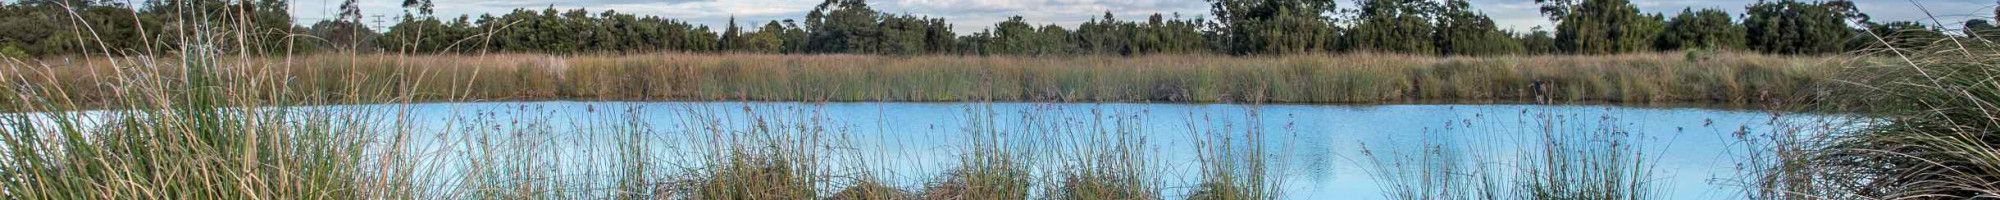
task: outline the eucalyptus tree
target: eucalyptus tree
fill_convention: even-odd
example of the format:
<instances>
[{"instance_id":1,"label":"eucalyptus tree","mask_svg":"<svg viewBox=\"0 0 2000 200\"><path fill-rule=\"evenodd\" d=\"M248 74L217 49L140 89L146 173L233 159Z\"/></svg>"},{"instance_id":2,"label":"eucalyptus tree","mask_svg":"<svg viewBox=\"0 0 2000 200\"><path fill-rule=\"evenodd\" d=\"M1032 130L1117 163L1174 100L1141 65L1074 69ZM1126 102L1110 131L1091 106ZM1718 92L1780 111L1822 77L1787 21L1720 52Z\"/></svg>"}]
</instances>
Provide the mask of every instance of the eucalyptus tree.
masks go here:
<instances>
[{"instance_id":1,"label":"eucalyptus tree","mask_svg":"<svg viewBox=\"0 0 2000 200\"><path fill-rule=\"evenodd\" d=\"M1520 53L1524 47L1506 32L1499 29L1492 19L1472 8L1470 3L1465 0L1445 0L1440 6L1436 13L1435 44L1440 55L1489 55L1512 54Z\"/></svg>"},{"instance_id":2,"label":"eucalyptus tree","mask_svg":"<svg viewBox=\"0 0 2000 200\"><path fill-rule=\"evenodd\" d=\"M1332 26L1332 19L1326 16L1337 11L1334 0L1208 0L1215 21L1214 28L1222 51L1237 54L1254 54L1258 53L1273 54L1299 53L1331 50L1339 31Z\"/></svg>"},{"instance_id":3,"label":"eucalyptus tree","mask_svg":"<svg viewBox=\"0 0 2000 200\"><path fill-rule=\"evenodd\" d=\"M1716 9L1704 9L1697 11L1690 8L1684 10L1668 21L1665 28L1656 44L1656 48L1660 50L1705 49L1740 49L1745 47L1745 33L1743 27L1733 22L1729 14L1724 11Z\"/></svg>"},{"instance_id":4,"label":"eucalyptus tree","mask_svg":"<svg viewBox=\"0 0 2000 200\"><path fill-rule=\"evenodd\" d=\"M1809 3L1792 0L1779 0L1775 1L1761 1L1747 7L1747 15L1743 22L1746 33L1746 43L1750 49L1766 53L1789 54L1816 54L1835 53L1845 51L1843 42L1854 38L1855 31L1847 25L1851 22L1867 22L1867 16L1860 14L1852 2L1841 0L1813 3Z\"/></svg>"},{"instance_id":5,"label":"eucalyptus tree","mask_svg":"<svg viewBox=\"0 0 2000 200\"><path fill-rule=\"evenodd\" d=\"M1348 46L1353 50L1398 53L1430 54L1439 51L1432 33L1438 31L1432 21L1441 5L1429 0L1358 0L1354 2L1361 7L1353 11L1358 24L1345 34Z\"/></svg>"},{"instance_id":6,"label":"eucalyptus tree","mask_svg":"<svg viewBox=\"0 0 2000 200\"><path fill-rule=\"evenodd\" d=\"M1576 54L1610 54L1636 52L1649 49L1662 24L1657 16L1648 16L1640 13L1637 7L1626 0L1535 0L1542 5L1540 11L1556 23L1555 41L1558 48L1565 52Z\"/></svg>"}]
</instances>

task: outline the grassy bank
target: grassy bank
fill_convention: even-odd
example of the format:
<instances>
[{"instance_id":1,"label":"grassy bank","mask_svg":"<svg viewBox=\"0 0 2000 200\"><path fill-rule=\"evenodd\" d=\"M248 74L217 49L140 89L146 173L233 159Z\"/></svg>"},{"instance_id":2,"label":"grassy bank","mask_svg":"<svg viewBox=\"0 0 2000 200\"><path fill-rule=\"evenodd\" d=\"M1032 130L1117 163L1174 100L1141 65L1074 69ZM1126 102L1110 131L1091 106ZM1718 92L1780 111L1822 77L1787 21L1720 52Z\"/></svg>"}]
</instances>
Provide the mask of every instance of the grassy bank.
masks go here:
<instances>
[{"instance_id":1,"label":"grassy bank","mask_svg":"<svg viewBox=\"0 0 2000 200\"><path fill-rule=\"evenodd\" d=\"M1794 57L1725 53L1691 52L1595 56L1555 56L1439 57L1371 54L1241 57L1206 55L1165 55L1130 57L974 57L940 56L896 57L845 55L742 55L674 54L566 57L528 54L475 56L320 55L258 59L231 59L224 62L251 62L245 66L272 67L288 90L332 101L345 101L361 93L409 93L407 101L578 100L757 100L780 101L1042 101L1215 102L1332 103L1476 102L1740 103L1813 101L1826 91L1820 88L1838 70L1840 61L1827 57ZM55 83L80 102L105 101L116 88L103 82L115 64L103 59L29 61L57 67L7 72L25 74L27 79L55 79L27 84Z\"/></svg>"}]
</instances>

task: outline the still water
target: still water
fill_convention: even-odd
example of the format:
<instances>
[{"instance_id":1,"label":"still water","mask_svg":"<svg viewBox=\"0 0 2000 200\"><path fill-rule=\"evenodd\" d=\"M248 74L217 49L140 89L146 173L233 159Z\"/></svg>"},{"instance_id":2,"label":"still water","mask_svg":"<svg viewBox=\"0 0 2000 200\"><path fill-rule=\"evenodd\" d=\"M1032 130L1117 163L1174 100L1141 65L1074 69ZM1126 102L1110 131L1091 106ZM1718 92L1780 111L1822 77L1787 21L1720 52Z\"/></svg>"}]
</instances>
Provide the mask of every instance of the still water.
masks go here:
<instances>
[{"instance_id":1,"label":"still water","mask_svg":"<svg viewBox=\"0 0 2000 200\"><path fill-rule=\"evenodd\" d=\"M1656 196L1667 199L1737 199L1744 184L1738 167L1761 143L1744 141L1757 135L1822 130L1833 121L1807 115L1789 115L1763 111L1690 108L1650 108L1589 105L1274 105L1075 103L800 103L778 102L502 102L498 103L450 103L347 107L399 115L414 132L463 132L480 129L522 137L545 137L553 151L546 162L580 165L567 176L589 176L588 169L605 168L616 160L575 158L579 155L597 155L629 140L659 144L645 147L665 171L690 171L705 162L700 149L748 139L716 136L749 132L760 122L788 134L821 136L815 147L828 174L847 177L862 173L916 191L956 167L978 133L997 135L992 139L1038 155L1030 162L1039 184L1050 184L1077 152L1054 149L1098 149L1117 145L1090 139L1121 135L1134 136L1146 171L1169 198L1184 195L1198 181L1201 168L1198 147L1254 142L1261 144L1270 173L1286 199L1382 199L1382 183L1369 172L1385 169L1376 163L1439 148L1467 158L1462 162L1497 163L1504 169L1541 141L1546 129L1623 133L1652 172L1647 178ZM463 138L414 134L419 148L465 150L452 143ZM538 123L542 134L521 135L520 123ZM464 176L446 169L438 177ZM1245 145L1230 145L1235 152L1248 152ZM622 133L605 133L610 129L627 130Z\"/></svg>"},{"instance_id":2,"label":"still water","mask_svg":"<svg viewBox=\"0 0 2000 200\"><path fill-rule=\"evenodd\" d=\"M398 145L419 170L403 172L418 177L419 184L440 189L504 178L567 179L576 187L611 188L612 176L640 161L657 177L683 177L700 172L719 150L738 143L750 148L766 147L774 137L814 155L817 168L831 183L818 186L826 195L859 177L869 177L906 190L919 190L956 168L978 140L1023 153L1036 189L1058 184L1061 172L1075 169L1076 159L1093 151L1125 146L1143 172L1168 200L1184 196L1200 181L1203 149L1226 149L1219 152L1250 152L1211 159L1245 163L1244 155L1263 155L1268 173L1284 199L1384 199L1384 182L1374 173L1394 170L1378 163L1438 152L1460 157L1450 162L1479 163L1503 175L1522 167L1514 163L1541 143L1549 130L1616 134L1645 164L1652 196L1667 199L1740 199L1744 177L1739 167L1764 143L1754 140L1768 134L1805 134L1840 125L1829 117L1750 110L1632 107L1601 105L1267 105L1102 103L875 103L715 102L551 102L430 103L403 105L328 106L307 108L368 113L370 118L358 122L386 132L410 133L378 136L377 145ZM471 178L470 171L485 171L487 179Z\"/></svg>"}]
</instances>

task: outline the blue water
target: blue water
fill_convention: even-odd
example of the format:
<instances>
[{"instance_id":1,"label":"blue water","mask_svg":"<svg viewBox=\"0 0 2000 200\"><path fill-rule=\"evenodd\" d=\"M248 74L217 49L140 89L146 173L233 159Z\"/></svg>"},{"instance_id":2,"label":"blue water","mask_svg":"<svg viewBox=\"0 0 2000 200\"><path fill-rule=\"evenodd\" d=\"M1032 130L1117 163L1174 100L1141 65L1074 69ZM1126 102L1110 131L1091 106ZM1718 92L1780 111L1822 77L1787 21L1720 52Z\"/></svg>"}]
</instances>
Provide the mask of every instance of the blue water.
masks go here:
<instances>
[{"instance_id":1,"label":"blue water","mask_svg":"<svg viewBox=\"0 0 2000 200\"><path fill-rule=\"evenodd\" d=\"M1524 147L1539 145L1541 126L1627 133L1654 172L1649 181L1661 199L1740 199L1742 181L1737 167L1757 144L1743 142L1744 136L1810 131L1835 123L1821 117L1757 111L1692 108L1651 108L1590 105L1275 105L1084 103L802 103L780 102L493 102L319 107L375 112L382 121L368 122L407 132L406 149L434 157L412 158L442 169L413 172L440 189L471 181L462 169L472 167L466 160L509 161L535 157L534 165L567 166L556 172L520 172L505 176L572 177L600 176L625 157L614 152L622 142L642 141L655 170L679 173L699 170L713 152L702 147L756 138L717 136L745 133L758 121L795 134L806 132L824 138L809 146L828 156L820 161L824 173L839 177L872 176L907 190L920 189L957 165L974 132L997 132L1006 144L1033 149L1091 149L1115 145L1084 139L1104 133L1130 132L1144 142L1138 148L1148 162L1143 163L1169 200L1185 195L1201 174L1196 150L1198 138L1235 137L1231 151L1247 151L1246 133L1257 133L1280 192L1286 199L1383 199L1379 182L1367 173L1376 158L1361 154L1364 146L1380 155L1415 152L1431 147L1442 147L1473 162L1507 163L1518 159ZM1032 164L1038 187L1056 183L1055 172L1066 169L1064 155L1041 155ZM484 135L493 140L530 140L530 149L472 149L472 135Z\"/></svg>"}]
</instances>

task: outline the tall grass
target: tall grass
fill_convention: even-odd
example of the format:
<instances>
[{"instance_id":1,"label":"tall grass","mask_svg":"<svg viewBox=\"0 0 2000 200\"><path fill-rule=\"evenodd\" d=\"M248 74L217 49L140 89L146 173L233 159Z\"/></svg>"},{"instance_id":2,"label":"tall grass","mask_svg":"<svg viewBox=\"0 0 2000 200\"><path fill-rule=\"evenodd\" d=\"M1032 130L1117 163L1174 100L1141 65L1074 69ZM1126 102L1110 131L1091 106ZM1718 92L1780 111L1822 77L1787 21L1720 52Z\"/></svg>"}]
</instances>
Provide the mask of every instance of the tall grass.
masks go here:
<instances>
[{"instance_id":1,"label":"tall grass","mask_svg":"<svg viewBox=\"0 0 2000 200\"><path fill-rule=\"evenodd\" d=\"M1593 120L1588 116L1540 111L1523 111L1523 130L1492 130L1510 138L1476 138L1474 144L1460 144L1453 142L1426 141L1419 149L1387 151L1363 148L1362 154L1370 160L1365 170L1380 186L1386 199L1655 199L1659 192L1652 182L1656 178L1653 159L1637 139L1644 138L1620 128L1615 121L1606 116ZM1523 142L1513 150L1497 149L1493 141L1518 141Z\"/></svg>"},{"instance_id":2,"label":"tall grass","mask_svg":"<svg viewBox=\"0 0 2000 200\"><path fill-rule=\"evenodd\" d=\"M1157 101L1157 102L1280 102L1280 103L1462 101L1769 102L1771 99L1809 99L1820 91L1810 85L1831 75L1815 63L1826 58L1723 54L1688 57L1674 54L1568 57L1568 56L1505 56L1480 58L1358 54L1228 57L1214 55L1159 55L1142 57L874 57L856 55L660 55L553 57L543 55L263 55L222 51L215 46L260 46L255 44L217 44L208 39L246 35L221 24L189 24L179 51L160 55L84 54L80 59L8 60L0 70L0 195L19 199L1164 199L1168 195L1185 195L1189 199L1276 199L1282 197L1271 138L1254 112L1243 130L1204 118L1189 119L1200 171L1188 194L1166 194L1138 119L1098 113L1090 119L1040 118L1026 113L1020 124L1001 124L993 110L973 110L956 165L932 182L909 188L866 172L869 166L843 168L831 162L848 149L826 117L806 109L774 113L744 107L742 122L725 116L729 110L692 109L676 114L688 130L654 130L643 110L595 113L609 115L581 120L531 114L510 119L491 112L447 122L443 127L419 127L421 113L407 104L419 101L623 99L623 100L790 100L790 101ZM1532 162L1520 190L1536 198L1635 199L1648 190L1643 183L1646 164L1618 140L1566 140L1618 136L1604 131L1545 128L1543 156L1523 158ZM378 104L362 107L311 107L332 104ZM524 107L507 112L530 113L540 111Z\"/></svg>"},{"instance_id":3,"label":"tall grass","mask_svg":"<svg viewBox=\"0 0 2000 200\"><path fill-rule=\"evenodd\" d=\"M1275 199L1280 197L1280 181L1270 157L1274 156L1272 146L1269 140L1273 138L1261 124L1261 118L1253 107L1242 129L1237 129L1227 122L1217 124L1212 116L1190 119L1185 127L1192 132L1195 143L1193 147L1199 160L1199 182L1187 196L1188 199L1207 200L1234 200Z\"/></svg>"},{"instance_id":4,"label":"tall grass","mask_svg":"<svg viewBox=\"0 0 2000 200\"><path fill-rule=\"evenodd\" d=\"M1431 102L1604 102L1627 103L1748 103L1815 100L1826 90L1813 86L1829 80L1839 68L1827 66L1840 61L1831 57L1796 57L1733 53L1710 54L1690 52L1595 56L1550 56L1440 57L1370 54L1239 57L1209 55L1162 55L1131 57L976 57L942 56L894 57L847 55L652 54L619 56L482 55L401 56L397 55L309 55L289 58L294 65L282 66L295 75L285 87L322 99L346 100L354 96L341 90L358 88L410 90L410 98L417 101L599 99L622 100L904 101L1064 101L1187 102L1358 103ZM68 67L52 69L58 85L83 102L97 102L111 89L92 83L94 68ZM351 76L403 78L373 78L351 83ZM408 73L412 68L426 70L421 73Z\"/></svg>"},{"instance_id":5,"label":"tall grass","mask_svg":"<svg viewBox=\"0 0 2000 200\"><path fill-rule=\"evenodd\" d=\"M363 146L371 140L365 133L398 134L394 126L356 126L352 123L367 118L346 113L301 111L272 106L327 103L308 99L258 97L269 96L283 97L303 93L280 88L284 80L259 75L282 69L245 54L226 54L214 48L213 37L236 34L207 26L191 27L179 54L159 56L176 58L155 60L150 57L112 57L79 66L60 66L10 59L6 64L4 104L12 113L0 115L0 125L9 128L0 134L5 159L0 159L0 183L11 198L44 199L215 199L240 198L291 199L358 197L386 197L368 191L398 191L404 187L393 183L395 178L367 164L370 157ZM83 92L45 84L81 80L103 86L95 101L105 102L112 109L87 113L63 113L84 107ZM59 71L78 68L103 69L96 78L71 79L52 76ZM299 118L320 119L309 121L292 121Z\"/></svg>"},{"instance_id":6,"label":"tall grass","mask_svg":"<svg viewBox=\"0 0 2000 200\"><path fill-rule=\"evenodd\" d=\"M708 164L696 170L697 182L690 197L697 199L807 199L819 197L818 190L825 187L831 170L823 160L834 150L829 138L836 134L824 126L826 118L815 113L775 113L776 116L762 116L748 107L743 107L744 114L750 115L747 122L725 122L712 117L700 117L703 122L690 127L705 127L689 145L702 146L707 150L703 157ZM696 110L686 114L697 116L708 115ZM729 129L716 127L738 127L742 128Z\"/></svg>"},{"instance_id":7,"label":"tall grass","mask_svg":"<svg viewBox=\"0 0 2000 200\"><path fill-rule=\"evenodd\" d=\"M1976 199L2000 197L2000 168L2000 141L1992 136L2000 130L2000 92L2000 53L1990 38L1920 38L1909 41L1926 41L1920 45L1883 45L1891 47L1862 52L1864 55L1886 59L1862 60L1839 76L1842 83L1833 101L1820 106L1836 109L1856 110L1863 118L1834 134L1817 135L1795 142L1796 149L1806 151L1773 161L1781 164L1768 169L1759 185L1771 191L1773 199L1865 198L1872 199Z\"/></svg>"}]
</instances>

